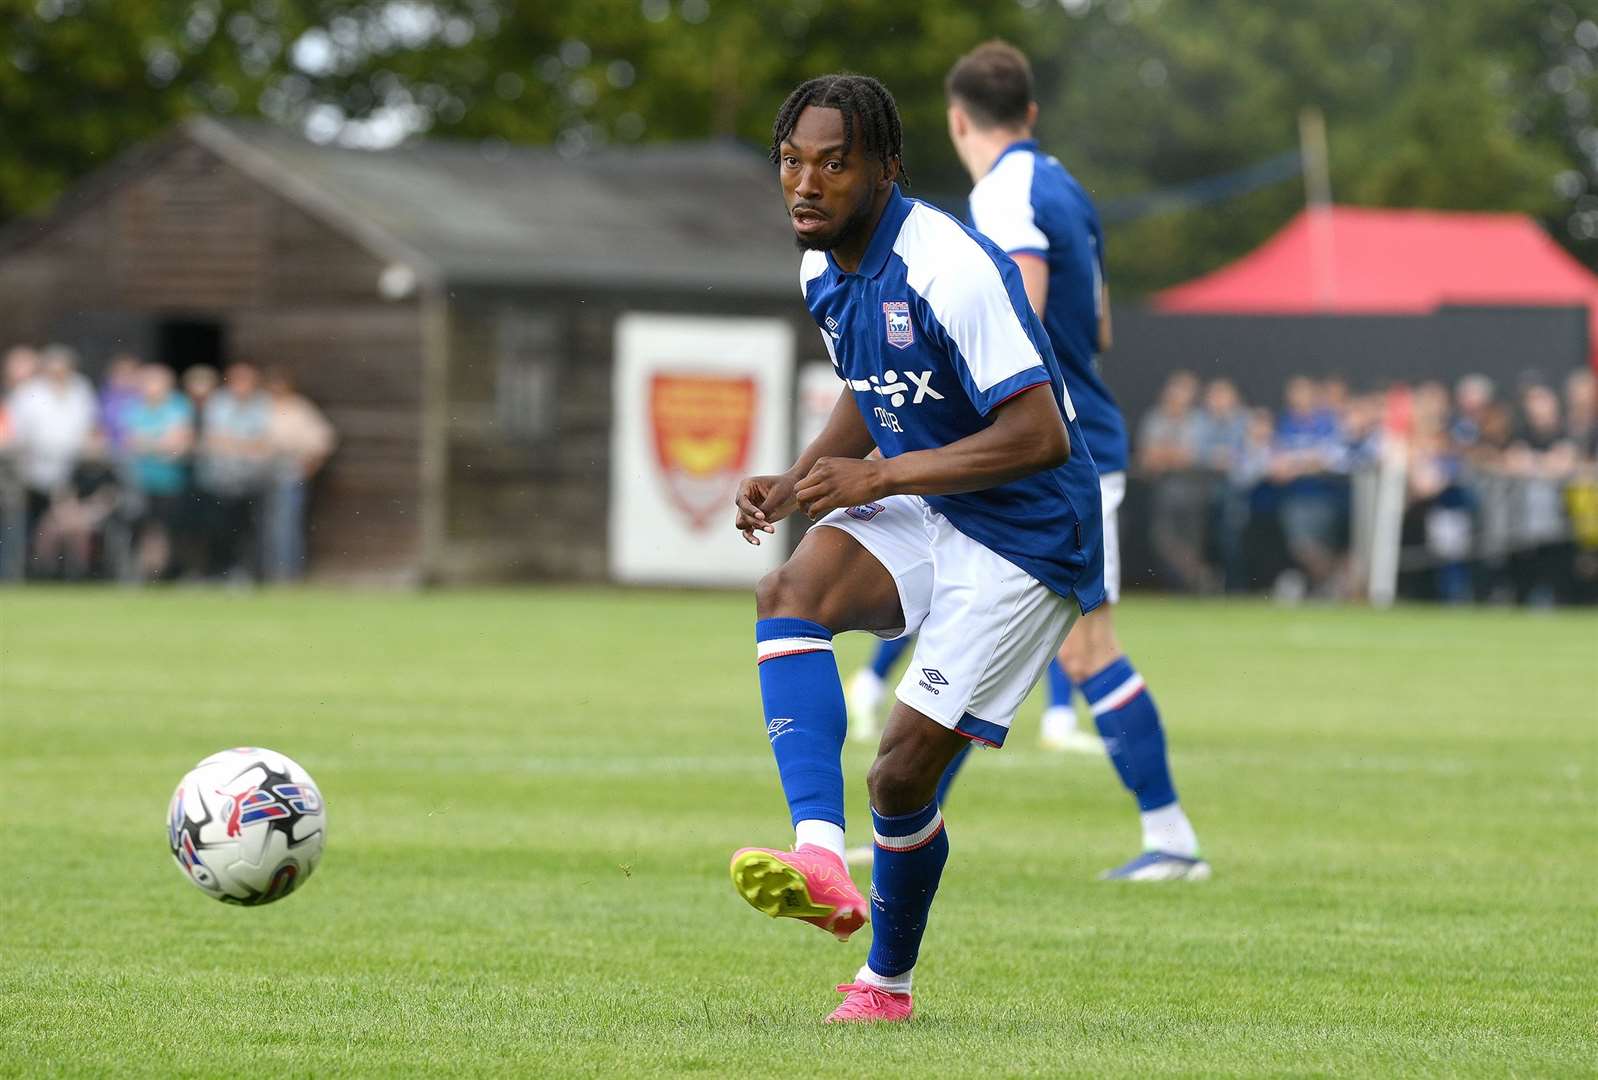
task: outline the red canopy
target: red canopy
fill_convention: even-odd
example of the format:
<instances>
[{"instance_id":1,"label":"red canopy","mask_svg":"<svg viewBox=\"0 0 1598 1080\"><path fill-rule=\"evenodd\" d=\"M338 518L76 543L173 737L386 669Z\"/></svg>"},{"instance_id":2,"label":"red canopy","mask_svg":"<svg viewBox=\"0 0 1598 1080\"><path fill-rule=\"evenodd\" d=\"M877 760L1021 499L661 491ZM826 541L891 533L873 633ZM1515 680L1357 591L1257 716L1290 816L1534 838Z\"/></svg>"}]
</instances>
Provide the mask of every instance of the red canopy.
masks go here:
<instances>
[{"instance_id":1,"label":"red canopy","mask_svg":"<svg viewBox=\"0 0 1598 1080\"><path fill-rule=\"evenodd\" d=\"M1428 313L1443 305L1586 306L1593 319L1590 339L1598 349L1598 279L1525 215L1378 209L1339 206L1303 211L1260 247L1222 268L1156 294L1156 307L1173 312L1290 313Z\"/></svg>"}]
</instances>

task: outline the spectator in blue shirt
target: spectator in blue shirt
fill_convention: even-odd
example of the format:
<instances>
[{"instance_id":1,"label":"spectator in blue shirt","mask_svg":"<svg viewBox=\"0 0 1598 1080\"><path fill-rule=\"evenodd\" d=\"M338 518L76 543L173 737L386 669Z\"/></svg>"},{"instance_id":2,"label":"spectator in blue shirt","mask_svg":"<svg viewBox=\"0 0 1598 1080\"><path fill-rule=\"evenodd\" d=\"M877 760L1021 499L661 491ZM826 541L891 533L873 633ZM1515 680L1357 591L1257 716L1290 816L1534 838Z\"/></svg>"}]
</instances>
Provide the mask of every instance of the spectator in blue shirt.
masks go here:
<instances>
[{"instance_id":1,"label":"spectator in blue shirt","mask_svg":"<svg viewBox=\"0 0 1598 1080\"><path fill-rule=\"evenodd\" d=\"M143 504L138 526L138 564L142 578L155 580L165 575L170 567L174 538L182 526L185 492L188 481L188 458L193 446L193 409L187 399L176 390L173 372L161 364L144 365L139 374L140 397L125 413L125 438L132 474Z\"/></svg>"},{"instance_id":2,"label":"spectator in blue shirt","mask_svg":"<svg viewBox=\"0 0 1598 1080\"><path fill-rule=\"evenodd\" d=\"M128 429L127 421L130 410L141 400L141 364L138 358L128 353L119 353L113 357L108 365L98 397L100 425L110 452L119 457L127 451Z\"/></svg>"},{"instance_id":3,"label":"spectator in blue shirt","mask_svg":"<svg viewBox=\"0 0 1598 1080\"><path fill-rule=\"evenodd\" d=\"M196 484L206 496L207 574L214 577L238 575L251 579L255 577L261 501L267 480L271 457L268 436L270 401L262 390L257 369L246 362L229 365L221 388L207 400L201 419L202 435L196 467Z\"/></svg>"},{"instance_id":4,"label":"spectator in blue shirt","mask_svg":"<svg viewBox=\"0 0 1598 1080\"><path fill-rule=\"evenodd\" d=\"M1346 452L1339 416L1321 403L1315 382L1305 376L1289 378L1285 392L1285 407L1278 421L1274 448L1273 477L1279 485L1279 521L1289 553L1318 593L1335 592L1343 563L1341 535L1343 531L1346 479L1343 475Z\"/></svg>"}]
</instances>

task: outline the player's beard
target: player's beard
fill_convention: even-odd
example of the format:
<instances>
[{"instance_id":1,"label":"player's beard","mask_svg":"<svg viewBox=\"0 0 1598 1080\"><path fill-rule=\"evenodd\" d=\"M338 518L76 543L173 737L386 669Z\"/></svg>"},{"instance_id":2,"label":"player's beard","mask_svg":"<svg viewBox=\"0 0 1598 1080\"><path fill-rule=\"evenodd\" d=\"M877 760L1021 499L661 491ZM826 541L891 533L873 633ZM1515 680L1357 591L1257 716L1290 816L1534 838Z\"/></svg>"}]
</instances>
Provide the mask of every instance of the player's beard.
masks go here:
<instances>
[{"instance_id":1,"label":"player's beard","mask_svg":"<svg viewBox=\"0 0 1598 1080\"><path fill-rule=\"evenodd\" d=\"M858 240L870 228L873 203L873 192L868 188L838 230L830 235L804 236L795 232L795 245L802 250L830 251Z\"/></svg>"}]
</instances>

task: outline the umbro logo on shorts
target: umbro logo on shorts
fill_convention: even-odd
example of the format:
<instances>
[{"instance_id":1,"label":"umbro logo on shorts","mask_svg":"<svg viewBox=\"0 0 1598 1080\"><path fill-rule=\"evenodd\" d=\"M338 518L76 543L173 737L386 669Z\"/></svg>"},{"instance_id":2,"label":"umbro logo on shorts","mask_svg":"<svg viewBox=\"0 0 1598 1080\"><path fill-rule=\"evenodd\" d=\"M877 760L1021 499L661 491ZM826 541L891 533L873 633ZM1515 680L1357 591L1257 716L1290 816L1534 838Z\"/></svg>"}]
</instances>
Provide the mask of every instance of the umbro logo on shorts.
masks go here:
<instances>
[{"instance_id":1,"label":"umbro logo on shorts","mask_svg":"<svg viewBox=\"0 0 1598 1080\"><path fill-rule=\"evenodd\" d=\"M939 670L931 668L922 668L922 677L919 681L920 687L936 697L940 692L936 687L949 685L949 681Z\"/></svg>"}]
</instances>

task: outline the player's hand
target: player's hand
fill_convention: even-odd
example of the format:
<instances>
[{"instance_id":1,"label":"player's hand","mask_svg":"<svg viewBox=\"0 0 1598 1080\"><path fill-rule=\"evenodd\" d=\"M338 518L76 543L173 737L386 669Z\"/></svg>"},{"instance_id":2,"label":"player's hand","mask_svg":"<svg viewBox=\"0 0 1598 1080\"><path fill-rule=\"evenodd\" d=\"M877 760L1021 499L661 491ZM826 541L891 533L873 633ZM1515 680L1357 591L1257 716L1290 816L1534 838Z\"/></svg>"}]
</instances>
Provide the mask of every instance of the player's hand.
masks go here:
<instances>
[{"instance_id":1,"label":"player's hand","mask_svg":"<svg viewBox=\"0 0 1598 1080\"><path fill-rule=\"evenodd\" d=\"M797 509L793 494L796 481L790 474L747 477L740 483L735 499L735 526L750 544L757 546L761 543L756 532L775 533L774 525Z\"/></svg>"},{"instance_id":2,"label":"player's hand","mask_svg":"<svg viewBox=\"0 0 1598 1080\"><path fill-rule=\"evenodd\" d=\"M825 457L818 460L796 487L795 496L799 506L812 521L833 510L867 504L888 494L881 483L883 461L874 459L832 458Z\"/></svg>"}]
</instances>

